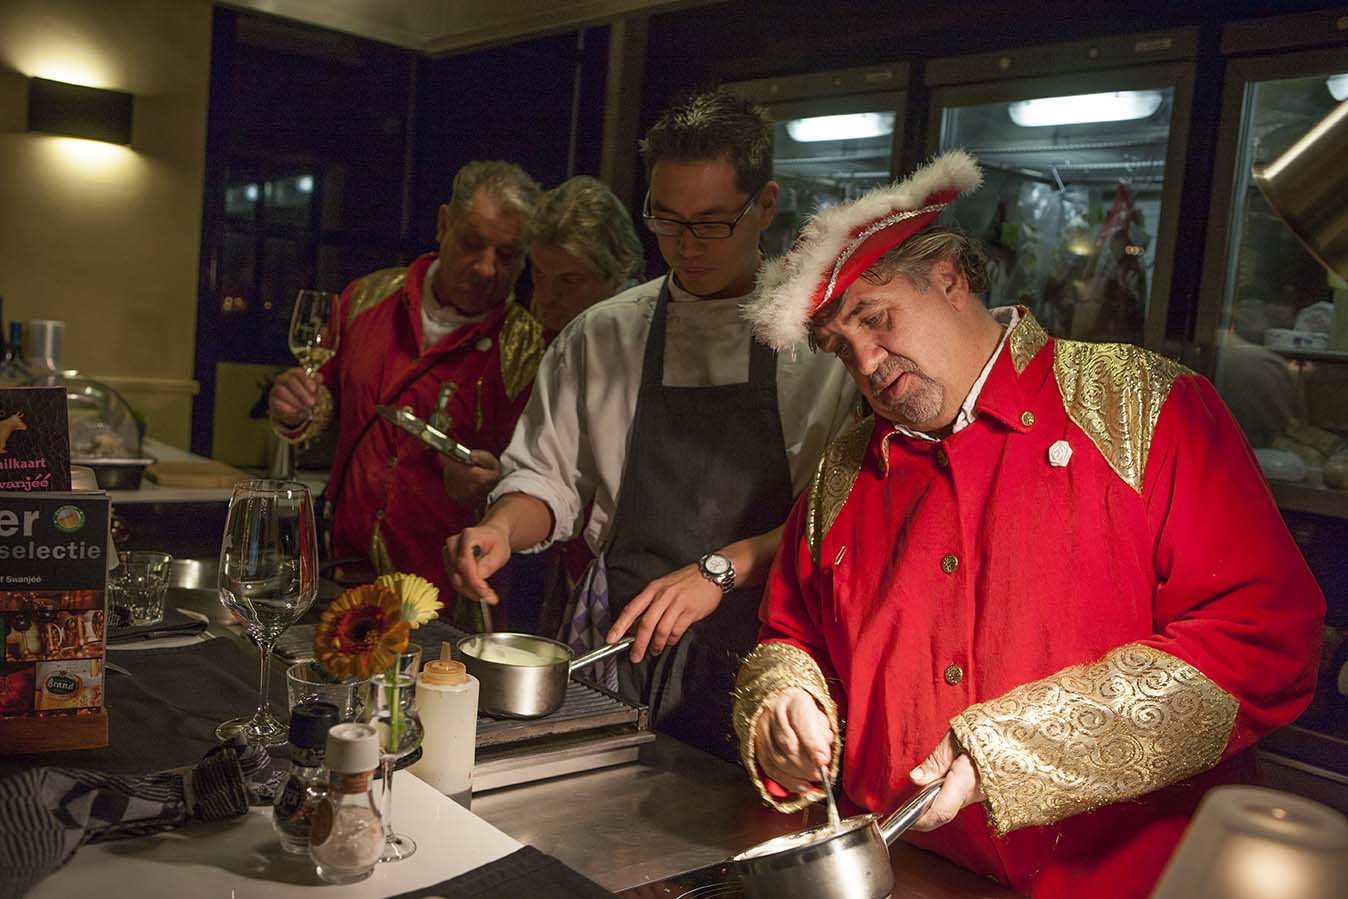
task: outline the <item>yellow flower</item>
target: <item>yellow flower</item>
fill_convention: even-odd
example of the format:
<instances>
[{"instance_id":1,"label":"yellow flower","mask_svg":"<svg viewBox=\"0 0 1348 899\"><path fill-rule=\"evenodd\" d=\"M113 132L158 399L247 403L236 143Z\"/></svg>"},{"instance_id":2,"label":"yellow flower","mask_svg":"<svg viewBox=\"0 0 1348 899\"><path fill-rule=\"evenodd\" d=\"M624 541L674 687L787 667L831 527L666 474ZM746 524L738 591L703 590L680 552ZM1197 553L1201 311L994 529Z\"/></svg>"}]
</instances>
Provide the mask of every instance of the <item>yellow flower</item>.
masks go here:
<instances>
[{"instance_id":1,"label":"yellow flower","mask_svg":"<svg viewBox=\"0 0 1348 899\"><path fill-rule=\"evenodd\" d=\"M336 598L322 614L316 632L314 645L316 659L325 671L338 678L353 676L364 678L389 669L399 653L406 649L411 626L402 618L402 600L386 586L373 584L349 589Z\"/></svg>"},{"instance_id":2,"label":"yellow flower","mask_svg":"<svg viewBox=\"0 0 1348 899\"><path fill-rule=\"evenodd\" d=\"M402 617L414 629L435 618L437 613L443 606L438 597L438 588L424 578L413 574L397 572L378 577L374 584L386 587L395 593L402 602Z\"/></svg>"}]
</instances>

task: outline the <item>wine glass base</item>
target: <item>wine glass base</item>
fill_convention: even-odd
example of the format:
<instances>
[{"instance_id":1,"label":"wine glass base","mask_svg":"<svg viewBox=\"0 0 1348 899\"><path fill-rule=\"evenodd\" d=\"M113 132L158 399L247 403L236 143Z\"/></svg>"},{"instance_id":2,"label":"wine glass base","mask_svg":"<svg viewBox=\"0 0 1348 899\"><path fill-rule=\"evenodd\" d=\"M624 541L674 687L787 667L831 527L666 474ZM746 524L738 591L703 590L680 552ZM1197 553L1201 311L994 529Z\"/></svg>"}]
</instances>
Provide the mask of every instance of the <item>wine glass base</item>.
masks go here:
<instances>
[{"instance_id":1,"label":"wine glass base","mask_svg":"<svg viewBox=\"0 0 1348 899\"><path fill-rule=\"evenodd\" d=\"M384 851L380 858L380 862L394 862L403 860L408 858L416 852L417 848L415 841L406 835L398 834L393 834L386 841Z\"/></svg>"},{"instance_id":2,"label":"wine glass base","mask_svg":"<svg viewBox=\"0 0 1348 899\"><path fill-rule=\"evenodd\" d=\"M267 713L257 713L250 717L242 717L229 720L217 726L215 733L218 740L226 741L235 733L242 733L249 745L258 745L269 748L285 745L288 741L288 727L273 714Z\"/></svg>"}]
</instances>

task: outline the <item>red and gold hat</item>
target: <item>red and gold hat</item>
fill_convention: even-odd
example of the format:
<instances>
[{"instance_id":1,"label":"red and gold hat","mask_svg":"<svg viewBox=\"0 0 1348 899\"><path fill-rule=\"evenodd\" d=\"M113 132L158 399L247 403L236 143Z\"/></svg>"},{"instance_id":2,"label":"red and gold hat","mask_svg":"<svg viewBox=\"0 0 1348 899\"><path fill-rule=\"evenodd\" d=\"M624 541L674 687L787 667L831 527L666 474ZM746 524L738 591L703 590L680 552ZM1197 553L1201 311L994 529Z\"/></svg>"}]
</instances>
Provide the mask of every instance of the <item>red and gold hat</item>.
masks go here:
<instances>
[{"instance_id":1,"label":"red and gold hat","mask_svg":"<svg viewBox=\"0 0 1348 899\"><path fill-rule=\"evenodd\" d=\"M933 159L904 180L872 190L853 201L818 211L808 222L793 247L783 256L766 262L759 273L759 294L743 311L758 339L779 350L805 339L810 318L829 303L839 298L861 273L892 248L927 227L954 198L979 186L983 176L973 157L963 150L952 150Z\"/></svg>"}]
</instances>

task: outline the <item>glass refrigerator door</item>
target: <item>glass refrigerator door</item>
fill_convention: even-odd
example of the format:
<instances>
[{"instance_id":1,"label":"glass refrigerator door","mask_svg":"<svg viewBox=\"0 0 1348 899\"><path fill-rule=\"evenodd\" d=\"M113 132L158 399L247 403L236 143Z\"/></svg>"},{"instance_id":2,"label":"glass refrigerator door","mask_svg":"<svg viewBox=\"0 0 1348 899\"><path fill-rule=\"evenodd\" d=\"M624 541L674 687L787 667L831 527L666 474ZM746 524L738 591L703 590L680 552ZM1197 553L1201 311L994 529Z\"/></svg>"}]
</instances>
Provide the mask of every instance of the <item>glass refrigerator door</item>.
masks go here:
<instances>
[{"instance_id":1,"label":"glass refrigerator door","mask_svg":"<svg viewBox=\"0 0 1348 899\"><path fill-rule=\"evenodd\" d=\"M977 158L986 176L981 189L953 205L954 219L986 245L990 258L989 306L1020 304L1028 307L1051 334L1078 339L1144 343L1157 279L1158 234L1175 102L1175 87L1071 93L1047 93L1007 101L971 104L942 104L939 149L965 148ZM1059 78L1054 84L1065 89L1074 82Z\"/></svg>"},{"instance_id":2,"label":"glass refrigerator door","mask_svg":"<svg viewBox=\"0 0 1348 899\"><path fill-rule=\"evenodd\" d=\"M1252 82L1246 85L1233 194L1230 246L1216 345L1215 383L1256 449L1267 474L1278 481L1348 488L1348 284L1322 266L1279 219L1250 178L1251 166L1275 159L1348 95L1348 72Z\"/></svg>"},{"instance_id":3,"label":"glass refrigerator door","mask_svg":"<svg viewBox=\"0 0 1348 899\"><path fill-rule=\"evenodd\" d=\"M891 166L898 115L896 111L902 108L903 93L877 93L863 98L850 97L832 101L770 107L775 124L774 178L780 186L777 217L762 240L765 252L772 257L787 252L809 216L818 210L855 198L868 189L891 181Z\"/></svg>"}]
</instances>

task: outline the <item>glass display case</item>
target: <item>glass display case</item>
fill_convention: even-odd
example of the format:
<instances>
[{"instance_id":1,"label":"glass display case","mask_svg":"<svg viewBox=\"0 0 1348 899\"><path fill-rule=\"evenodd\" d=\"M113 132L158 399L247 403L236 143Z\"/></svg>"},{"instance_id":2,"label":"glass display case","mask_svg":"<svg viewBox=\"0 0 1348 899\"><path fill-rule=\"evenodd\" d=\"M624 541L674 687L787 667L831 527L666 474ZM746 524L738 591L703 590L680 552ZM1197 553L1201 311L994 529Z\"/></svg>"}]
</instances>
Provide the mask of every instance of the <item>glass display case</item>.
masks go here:
<instances>
[{"instance_id":1,"label":"glass display case","mask_svg":"<svg viewBox=\"0 0 1348 899\"><path fill-rule=\"evenodd\" d=\"M788 251L808 217L819 209L854 199L868 189L891 181L902 130L908 73L906 63L765 79L726 85L730 89L765 106L776 122L773 170L780 189L777 217L763 237L764 252L776 256Z\"/></svg>"},{"instance_id":2,"label":"glass display case","mask_svg":"<svg viewBox=\"0 0 1348 899\"><path fill-rule=\"evenodd\" d=\"M1272 161L1348 97L1348 17L1324 12L1230 24L1223 30L1222 49L1227 59L1209 227L1195 335L1194 364L1211 377L1248 437L1275 498L1327 601L1315 697L1299 721L1261 741L1265 771L1278 784L1348 810L1348 420L1348 285L1318 262L1278 217L1252 179L1252 166Z\"/></svg>"},{"instance_id":3,"label":"glass display case","mask_svg":"<svg viewBox=\"0 0 1348 899\"><path fill-rule=\"evenodd\" d=\"M965 148L978 160L986 175L983 187L953 204L948 216L984 242L990 257L989 305L1027 305L1050 333L1075 339L1125 341L1162 349L1192 84L1193 34L1176 32L938 60L928 65L927 81L932 87L929 151Z\"/></svg>"},{"instance_id":4,"label":"glass display case","mask_svg":"<svg viewBox=\"0 0 1348 899\"><path fill-rule=\"evenodd\" d=\"M1224 241L1219 249L1223 270L1213 296L1211 351L1213 380L1245 431L1269 479L1311 490L1343 490L1341 508L1348 516L1348 283L1319 263L1274 212L1251 178L1251 166L1273 160L1348 96L1348 52L1337 58L1321 56L1317 72L1304 57L1298 73L1262 69L1257 61L1243 61L1231 71L1241 82L1238 110L1232 108L1234 147Z\"/></svg>"}]
</instances>

